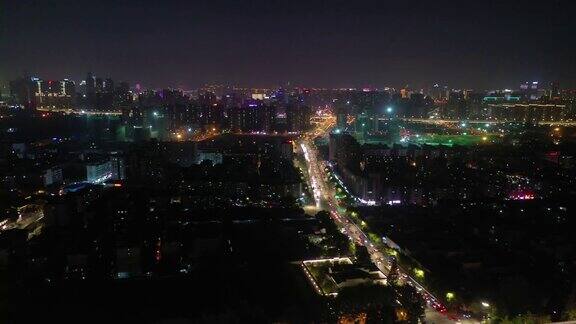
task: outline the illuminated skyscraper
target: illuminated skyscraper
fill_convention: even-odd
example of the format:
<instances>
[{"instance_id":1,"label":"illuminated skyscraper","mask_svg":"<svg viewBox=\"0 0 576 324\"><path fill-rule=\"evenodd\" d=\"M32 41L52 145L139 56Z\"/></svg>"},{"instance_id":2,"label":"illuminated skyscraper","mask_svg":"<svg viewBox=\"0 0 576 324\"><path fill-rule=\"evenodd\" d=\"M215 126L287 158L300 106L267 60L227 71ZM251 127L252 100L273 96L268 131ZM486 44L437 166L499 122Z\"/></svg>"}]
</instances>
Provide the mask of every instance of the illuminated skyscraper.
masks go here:
<instances>
[{"instance_id":1,"label":"illuminated skyscraper","mask_svg":"<svg viewBox=\"0 0 576 324\"><path fill-rule=\"evenodd\" d=\"M551 100L555 100L560 99L560 85L558 81L555 81L550 83L549 95L549 99Z\"/></svg>"},{"instance_id":2,"label":"illuminated skyscraper","mask_svg":"<svg viewBox=\"0 0 576 324\"><path fill-rule=\"evenodd\" d=\"M87 95L96 93L95 92L95 78L92 73L93 72L88 72L85 82L86 82L86 93Z\"/></svg>"}]
</instances>

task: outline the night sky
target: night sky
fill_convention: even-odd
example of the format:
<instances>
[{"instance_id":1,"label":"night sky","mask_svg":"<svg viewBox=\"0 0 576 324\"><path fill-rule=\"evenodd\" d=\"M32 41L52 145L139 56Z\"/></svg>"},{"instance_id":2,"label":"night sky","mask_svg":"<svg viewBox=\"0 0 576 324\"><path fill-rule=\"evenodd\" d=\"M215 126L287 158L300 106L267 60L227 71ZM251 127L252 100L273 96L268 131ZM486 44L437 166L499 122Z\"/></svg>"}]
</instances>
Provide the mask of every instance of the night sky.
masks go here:
<instances>
[{"instance_id":1,"label":"night sky","mask_svg":"<svg viewBox=\"0 0 576 324\"><path fill-rule=\"evenodd\" d=\"M26 71L46 79L72 78L79 81L91 70L97 75L154 87L174 86L190 88L213 82L230 83L248 86L275 86L290 83L296 85L330 87L357 86L402 86L406 84L418 89L438 82L452 87L491 88L517 87L521 81L538 80L545 82L560 79L562 86L576 86L576 7L573 0L511 1L390 1L238 0L187 1L29 0L0 0L0 80L5 81L21 75Z\"/></svg>"}]
</instances>

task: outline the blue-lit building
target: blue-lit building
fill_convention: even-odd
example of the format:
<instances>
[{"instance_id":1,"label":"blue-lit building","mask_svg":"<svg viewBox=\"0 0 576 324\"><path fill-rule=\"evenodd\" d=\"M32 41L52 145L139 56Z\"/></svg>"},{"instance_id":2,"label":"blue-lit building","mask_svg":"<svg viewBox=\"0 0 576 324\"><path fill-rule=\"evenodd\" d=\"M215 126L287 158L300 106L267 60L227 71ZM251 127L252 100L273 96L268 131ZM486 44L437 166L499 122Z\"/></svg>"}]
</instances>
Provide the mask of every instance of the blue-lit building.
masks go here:
<instances>
[{"instance_id":1,"label":"blue-lit building","mask_svg":"<svg viewBox=\"0 0 576 324\"><path fill-rule=\"evenodd\" d=\"M113 175L112 164L110 161L105 161L101 162L91 163L86 166L87 178L87 182L95 184L102 183L108 180L112 179Z\"/></svg>"}]
</instances>

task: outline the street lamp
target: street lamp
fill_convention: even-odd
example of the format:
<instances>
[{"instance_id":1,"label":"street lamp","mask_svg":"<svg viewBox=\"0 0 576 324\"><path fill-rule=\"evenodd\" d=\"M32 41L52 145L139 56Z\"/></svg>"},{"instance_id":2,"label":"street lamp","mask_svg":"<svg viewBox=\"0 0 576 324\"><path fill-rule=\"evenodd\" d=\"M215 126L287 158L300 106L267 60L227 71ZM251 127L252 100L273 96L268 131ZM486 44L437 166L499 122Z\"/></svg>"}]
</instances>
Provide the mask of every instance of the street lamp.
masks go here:
<instances>
[{"instance_id":1,"label":"street lamp","mask_svg":"<svg viewBox=\"0 0 576 324\"><path fill-rule=\"evenodd\" d=\"M387 107L386 110L386 112L390 114L391 113L393 112L393 108L391 107Z\"/></svg>"}]
</instances>

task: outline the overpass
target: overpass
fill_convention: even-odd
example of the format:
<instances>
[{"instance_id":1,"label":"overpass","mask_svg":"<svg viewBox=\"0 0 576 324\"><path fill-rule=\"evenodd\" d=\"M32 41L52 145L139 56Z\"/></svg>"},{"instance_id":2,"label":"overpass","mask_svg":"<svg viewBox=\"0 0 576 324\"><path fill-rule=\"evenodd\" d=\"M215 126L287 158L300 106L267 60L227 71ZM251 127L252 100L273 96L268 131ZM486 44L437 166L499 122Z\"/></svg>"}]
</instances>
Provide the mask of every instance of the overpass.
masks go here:
<instances>
[{"instance_id":1,"label":"overpass","mask_svg":"<svg viewBox=\"0 0 576 324\"><path fill-rule=\"evenodd\" d=\"M399 120L418 123L432 124L441 125L441 124L454 123L455 124L464 122L468 124L494 124L517 123L524 123L529 121L502 120L463 120L449 119L415 118L399 118ZM576 121L572 120L562 120L558 121L537 121L538 125L543 125L572 126L576 126ZM379 118L379 120L390 120L387 118Z\"/></svg>"}]
</instances>

